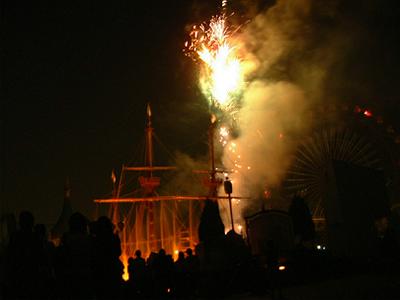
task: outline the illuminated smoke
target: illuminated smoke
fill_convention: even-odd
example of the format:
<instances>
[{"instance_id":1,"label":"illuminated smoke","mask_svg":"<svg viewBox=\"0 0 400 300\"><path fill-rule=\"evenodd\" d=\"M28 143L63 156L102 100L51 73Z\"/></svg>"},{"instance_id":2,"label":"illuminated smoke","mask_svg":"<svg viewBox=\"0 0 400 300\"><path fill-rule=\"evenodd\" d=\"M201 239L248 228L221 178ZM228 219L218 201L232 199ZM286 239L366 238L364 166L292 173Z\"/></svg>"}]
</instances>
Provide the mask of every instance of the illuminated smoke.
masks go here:
<instances>
[{"instance_id":1,"label":"illuminated smoke","mask_svg":"<svg viewBox=\"0 0 400 300\"><path fill-rule=\"evenodd\" d=\"M330 57L326 57L325 61L319 63L314 61L318 58L304 59L310 48L310 43L313 32L310 23L311 1L290 1L279 1L266 11L259 14L242 28L242 33L238 38L246 48L244 61L253 66L253 71L248 78L247 85L242 96L240 109L236 115L236 119L240 134L236 139L228 141L224 149L223 162L226 168L235 171L229 175L232 181L235 195L248 196L253 200L237 200L233 202L235 224L243 224L243 214L249 211L253 212L257 211L263 206L267 206L259 196L265 189L278 188L291 161L291 156L300 136L304 136L312 125L308 108L321 97L321 87L325 77L325 68L331 61ZM225 225L229 225L229 215L226 201L220 201L221 211Z\"/></svg>"},{"instance_id":2,"label":"illuminated smoke","mask_svg":"<svg viewBox=\"0 0 400 300\"><path fill-rule=\"evenodd\" d=\"M240 93L235 94L234 105L224 109L217 115L219 119L219 134L216 139L224 150L222 160L226 169L233 173L227 173L233 184L234 195L243 196L250 196L252 200L233 200L235 223L243 225L242 215L258 211L262 206L266 207L285 208L287 199L280 199L275 191L279 189L295 150L302 138L325 121L320 108L336 105L338 101L348 100L348 94L359 94L358 88L344 71L350 59L354 60L354 43L361 41L369 35L364 30L354 25L352 18L341 13L340 7L346 3L334 0L329 0L322 2L307 0L279 0L267 7L259 1L241 1L253 6L243 9L244 13L236 13L232 19L229 14L229 22L240 19L236 16L246 16L248 20L241 19L238 28L229 35L229 44L235 50L243 71L241 77ZM229 229L230 224L227 201L220 201L222 218ZM266 194L270 197L268 201L255 199Z\"/></svg>"}]
</instances>

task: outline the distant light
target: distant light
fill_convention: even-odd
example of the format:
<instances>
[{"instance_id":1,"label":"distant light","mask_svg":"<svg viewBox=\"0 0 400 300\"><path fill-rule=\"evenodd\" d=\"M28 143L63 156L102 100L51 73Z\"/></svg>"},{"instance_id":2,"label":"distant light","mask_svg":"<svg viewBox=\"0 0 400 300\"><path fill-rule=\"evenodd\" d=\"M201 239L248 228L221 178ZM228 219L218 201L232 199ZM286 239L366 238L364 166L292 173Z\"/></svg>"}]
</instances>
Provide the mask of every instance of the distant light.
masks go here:
<instances>
[{"instance_id":1,"label":"distant light","mask_svg":"<svg viewBox=\"0 0 400 300\"><path fill-rule=\"evenodd\" d=\"M177 256L179 254L179 250L174 250L174 252Z\"/></svg>"},{"instance_id":2,"label":"distant light","mask_svg":"<svg viewBox=\"0 0 400 300\"><path fill-rule=\"evenodd\" d=\"M278 269L280 270L278 271L283 271L287 268L283 265L280 265Z\"/></svg>"},{"instance_id":3,"label":"distant light","mask_svg":"<svg viewBox=\"0 0 400 300\"><path fill-rule=\"evenodd\" d=\"M324 246L321 248L324 250L326 250L326 247Z\"/></svg>"},{"instance_id":4,"label":"distant light","mask_svg":"<svg viewBox=\"0 0 400 300\"><path fill-rule=\"evenodd\" d=\"M367 110L365 110L363 114L367 117L372 117L373 115L371 111Z\"/></svg>"},{"instance_id":5,"label":"distant light","mask_svg":"<svg viewBox=\"0 0 400 300\"><path fill-rule=\"evenodd\" d=\"M322 246L321 248L321 245L317 245L317 249L320 250L321 250Z\"/></svg>"},{"instance_id":6,"label":"distant light","mask_svg":"<svg viewBox=\"0 0 400 300\"><path fill-rule=\"evenodd\" d=\"M279 135L280 140L281 139L283 138L283 134L281 132Z\"/></svg>"},{"instance_id":7,"label":"distant light","mask_svg":"<svg viewBox=\"0 0 400 300\"><path fill-rule=\"evenodd\" d=\"M357 104L354 108L354 112L356 113L360 113L361 111L361 109Z\"/></svg>"},{"instance_id":8,"label":"distant light","mask_svg":"<svg viewBox=\"0 0 400 300\"><path fill-rule=\"evenodd\" d=\"M272 195L270 191L268 190L264 190L264 196L266 199L270 199Z\"/></svg>"}]
</instances>

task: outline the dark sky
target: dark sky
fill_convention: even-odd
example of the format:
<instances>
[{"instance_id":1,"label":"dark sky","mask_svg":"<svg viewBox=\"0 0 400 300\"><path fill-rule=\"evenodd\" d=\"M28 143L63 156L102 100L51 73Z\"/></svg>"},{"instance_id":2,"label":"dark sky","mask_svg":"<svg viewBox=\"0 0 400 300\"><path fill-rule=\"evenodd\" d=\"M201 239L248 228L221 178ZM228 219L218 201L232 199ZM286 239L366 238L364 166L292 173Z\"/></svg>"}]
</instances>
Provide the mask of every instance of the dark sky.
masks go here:
<instances>
[{"instance_id":1,"label":"dark sky","mask_svg":"<svg viewBox=\"0 0 400 300\"><path fill-rule=\"evenodd\" d=\"M57 216L62 202L65 177L69 177L71 182L73 206L88 214L93 207L87 204L95 197L102 196L110 190L110 173L113 168L119 169L122 163L131 160L137 144L143 139L146 105L149 100L152 104L157 132L171 150L203 147L204 141L192 136L192 130L198 132L207 128L207 108L196 87L192 62L181 53L186 37L185 26L190 18L195 18L197 12L192 12L190 1L157 2L138 5L136 1L123 1L114 4L89 1L44 1L21 3L7 1L3 8L2 24L4 24L3 73L2 171L3 199L7 209L30 208L40 220L50 220ZM190 114L192 128L190 130L185 115Z\"/></svg>"},{"instance_id":2,"label":"dark sky","mask_svg":"<svg viewBox=\"0 0 400 300\"><path fill-rule=\"evenodd\" d=\"M194 155L201 155L206 151L205 138L208 121L207 106L197 87L194 63L183 55L181 49L187 37L187 25L204 20L216 12L219 1L162 1L161 2L115 1L104 3L100 1L3 1L1 26L2 30L1 157L2 210L17 211L23 208L32 210L39 222L54 223L61 208L65 178L70 177L72 189L72 201L74 208L90 216L93 211L92 200L110 192L110 172L131 159L139 141L143 140L143 130L145 123L145 106L148 101L152 103L157 133L171 151L178 150ZM367 1L360 7L357 1L338 1L340 18L354 21L354 28L362 31L364 45L357 45L343 64L337 67L337 75L346 74L354 80L354 86L368 87L363 89L349 89L360 96L370 95L371 100L382 94L378 107L396 124L399 111L398 101L399 69L399 9L394 1ZM265 1L258 8L267 7L274 1ZM326 26L338 26L334 21Z\"/></svg>"}]
</instances>

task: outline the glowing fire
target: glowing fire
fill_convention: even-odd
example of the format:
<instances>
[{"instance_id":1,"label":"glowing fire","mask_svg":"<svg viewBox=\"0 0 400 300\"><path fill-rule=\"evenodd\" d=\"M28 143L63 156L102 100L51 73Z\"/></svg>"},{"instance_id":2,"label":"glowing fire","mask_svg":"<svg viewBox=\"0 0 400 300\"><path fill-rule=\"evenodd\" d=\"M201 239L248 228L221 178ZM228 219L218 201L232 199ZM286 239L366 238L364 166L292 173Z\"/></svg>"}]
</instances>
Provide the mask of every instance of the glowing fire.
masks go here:
<instances>
[{"instance_id":1,"label":"glowing fire","mask_svg":"<svg viewBox=\"0 0 400 300\"><path fill-rule=\"evenodd\" d=\"M123 253L120 257L124 267L123 272L123 273L122 277L124 281L128 281L129 277L128 268L128 255L127 257L126 253Z\"/></svg>"},{"instance_id":2,"label":"glowing fire","mask_svg":"<svg viewBox=\"0 0 400 300\"><path fill-rule=\"evenodd\" d=\"M212 17L208 24L204 23L199 26L194 26L190 35L191 41L185 44L187 54L196 60L200 59L203 63L201 68L200 85L203 93L210 101L212 105L223 109L227 109L233 105L237 95L241 92L244 83L242 66L237 54L237 48L232 46L230 41L231 39L230 32L227 25L227 20L224 14L218 16Z\"/></svg>"}]
</instances>

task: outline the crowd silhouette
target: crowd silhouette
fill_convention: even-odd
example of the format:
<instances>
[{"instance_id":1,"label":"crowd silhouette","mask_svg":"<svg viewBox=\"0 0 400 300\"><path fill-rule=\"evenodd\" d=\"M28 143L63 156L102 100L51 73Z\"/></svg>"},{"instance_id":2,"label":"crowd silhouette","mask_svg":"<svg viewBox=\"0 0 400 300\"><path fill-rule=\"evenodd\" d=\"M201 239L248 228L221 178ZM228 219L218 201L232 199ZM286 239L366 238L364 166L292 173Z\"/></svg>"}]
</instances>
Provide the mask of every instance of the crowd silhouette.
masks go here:
<instances>
[{"instance_id":1,"label":"crowd silhouette","mask_svg":"<svg viewBox=\"0 0 400 300\"><path fill-rule=\"evenodd\" d=\"M339 269L338 260L330 260L316 255L302 246L307 239L312 239L315 233L309 218L302 218L301 214L309 214L301 200L295 199L289 212L292 217L294 225L299 224L296 229L296 247L292 253L283 255L273 240L266 241L264 247L264 255L260 257L252 256L242 236L233 231L224 234L224 228L219 216L217 203L206 201L199 228L200 243L193 249L189 248L178 253L176 260L162 248L144 258L140 249L136 250L135 256L128 259L129 280L125 282L122 278L124 267L120 259L121 253L121 242L115 226L108 217L103 216L92 222L78 211L69 217L68 231L63 234L57 246L48 239L46 228L43 224L35 224L34 217L29 211L21 211L15 230L10 230L8 243L2 250L0 255L1 269L1 298L6 299L176 299L218 298L235 294L251 293L260 294L267 292L274 298L281 298L281 287L293 280L306 280L307 274L314 270L319 277ZM381 226L378 237L383 255L391 265L399 260L399 249L393 229ZM282 256L287 267L291 260L294 272L290 278L290 271L281 272Z\"/></svg>"},{"instance_id":2,"label":"crowd silhouette","mask_svg":"<svg viewBox=\"0 0 400 300\"><path fill-rule=\"evenodd\" d=\"M201 284L205 287L205 295L216 292L215 282L209 284L217 278L212 276L209 268L200 269L200 259L191 248L179 253L176 260L162 248L157 253L152 252L147 259L143 258L140 249L136 250L135 257L128 258L128 266L129 280L125 282L122 278L124 267L120 259L121 251L121 242L114 225L108 217L102 216L92 223L78 211L69 217L68 231L63 234L57 246L48 239L46 228L43 224L35 224L33 214L27 211L22 211L19 216L17 230L10 235L9 241L2 256L2 269L1 296L5 299L160 299L170 298L181 299L189 299L199 296ZM237 241L232 240L227 246L232 249Z\"/></svg>"}]
</instances>

